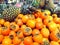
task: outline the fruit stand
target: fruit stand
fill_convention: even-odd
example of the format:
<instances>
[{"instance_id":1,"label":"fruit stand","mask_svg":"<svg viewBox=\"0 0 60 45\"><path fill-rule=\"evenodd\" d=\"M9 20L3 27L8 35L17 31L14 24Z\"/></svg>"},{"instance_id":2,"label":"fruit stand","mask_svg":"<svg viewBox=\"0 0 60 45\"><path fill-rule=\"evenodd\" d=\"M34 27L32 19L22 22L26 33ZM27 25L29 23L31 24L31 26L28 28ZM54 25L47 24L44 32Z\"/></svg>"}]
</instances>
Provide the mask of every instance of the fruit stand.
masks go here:
<instances>
[{"instance_id":1,"label":"fruit stand","mask_svg":"<svg viewBox=\"0 0 60 45\"><path fill-rule=\"evenodd\" d=\"M2 0L4 1L1 0L0 3L0 45L60 45L60 2L57 0L52 0L54 1L50 0Z\"/></svg>"}]
</instances>

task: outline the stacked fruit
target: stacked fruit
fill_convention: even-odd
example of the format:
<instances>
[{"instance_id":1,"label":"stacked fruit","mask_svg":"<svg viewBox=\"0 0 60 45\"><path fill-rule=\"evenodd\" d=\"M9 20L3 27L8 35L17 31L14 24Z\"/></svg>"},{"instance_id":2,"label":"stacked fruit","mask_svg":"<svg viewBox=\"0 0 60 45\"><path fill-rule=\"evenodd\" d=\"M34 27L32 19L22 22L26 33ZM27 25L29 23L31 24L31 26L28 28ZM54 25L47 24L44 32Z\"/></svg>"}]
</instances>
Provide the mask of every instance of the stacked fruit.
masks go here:
<instances>
[{"instance_id":1,"label":"stacked fruit","mask_svg":"<svg viewBox=\"0 0 60 45\"><path fill-rule=\"evenodd\" d=\"M56 14L51 14L53 15L52 17L49 11L48 10L46 14L46 11L42 12L40 11L36 11L38 12L34 12L33 14L22 15L24 14L19 14L16 19L12 22L7 21L3 19L0 19L0 45L60 45L60 18L58 18Z\"/></svg>"}]
</instances>

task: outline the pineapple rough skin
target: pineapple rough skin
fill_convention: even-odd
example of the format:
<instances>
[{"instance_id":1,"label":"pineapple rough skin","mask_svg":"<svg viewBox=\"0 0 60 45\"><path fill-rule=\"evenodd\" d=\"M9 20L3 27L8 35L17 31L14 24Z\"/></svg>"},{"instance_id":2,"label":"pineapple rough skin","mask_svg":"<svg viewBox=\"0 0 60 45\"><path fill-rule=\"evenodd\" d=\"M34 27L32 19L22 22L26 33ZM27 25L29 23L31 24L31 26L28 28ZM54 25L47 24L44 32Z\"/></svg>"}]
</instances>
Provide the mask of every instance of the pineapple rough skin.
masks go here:
<instances>
[{"instance_id":1,"label":"pineapple rough skin","mask_svg":"<svg viewBox=\"0 0 60 45\"><path fill-rule=\"evenodd\" d=\"M20 12L20 8L16 8L18 7L11 6L11 7L4 9L4 11L2 13L3 17L2 15L3 19L4 19L8 21L12 21L17 17Z\"/></svg>"}]
</instances>

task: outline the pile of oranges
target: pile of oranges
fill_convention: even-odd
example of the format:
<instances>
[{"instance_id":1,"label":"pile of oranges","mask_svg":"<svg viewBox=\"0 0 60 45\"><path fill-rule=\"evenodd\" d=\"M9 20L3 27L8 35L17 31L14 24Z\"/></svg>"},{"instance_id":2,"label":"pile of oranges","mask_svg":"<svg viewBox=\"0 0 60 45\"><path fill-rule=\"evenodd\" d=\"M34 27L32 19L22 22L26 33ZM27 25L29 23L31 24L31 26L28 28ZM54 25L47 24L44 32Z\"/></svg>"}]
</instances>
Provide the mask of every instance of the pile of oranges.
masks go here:
<instances>
[{"instance_id":1,"label":"pile of oranges","mask_svg":"<svg viewBox=\"0 0 60 45\"><path fill-rule=\"evenodd\" d=\"M56 14L52 14L52 17L51 14L47 14L42 12L36 12L32 14L22 15L24 14L19 14L16 19L12 22L6 21L4 19L0 19L0 45L60 45L60 18L58 18Z\"/></svg>"}]
</instances>

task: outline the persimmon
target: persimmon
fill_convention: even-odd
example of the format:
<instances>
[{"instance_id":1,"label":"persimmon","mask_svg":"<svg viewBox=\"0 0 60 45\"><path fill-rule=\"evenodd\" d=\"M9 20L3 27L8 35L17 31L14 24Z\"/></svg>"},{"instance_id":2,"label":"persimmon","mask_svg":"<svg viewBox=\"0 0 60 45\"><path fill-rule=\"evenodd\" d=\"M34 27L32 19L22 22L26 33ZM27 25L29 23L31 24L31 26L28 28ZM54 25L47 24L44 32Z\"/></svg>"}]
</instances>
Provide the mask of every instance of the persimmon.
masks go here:
<instances>
[{"instance_id":1,"label":"persimmon","mask_svg":"<svg viewBox=\"0 0 60 45\"><path fill-rule=\"evenodd\" d=\"M17 36L16 35L15 31L10 31L9 35L10 39L15 39L13 38Z\"/></svg>"},{"instance_id":2,"label":"persimmon","mask_svg":"<svg viewBox=\"0 0 60 45\"><path fill-rule=\"evenodd\" d=\"M17 33L17 37L22 38L24 37L23 32L19 30L20 31L17 31L16 35Z\"/></svg>"},{"instance_id":3,"label":"persimmon","mask_svg":"<svg viewBox=\"0 0 60 45\"><path fill-rule=\"evenodd\" d=\"M25 23L26 23L28 19L29 19L27 15L24 15L22 18L22 22Z\"/></svg>"},{"instance_id":4,"label":"persimmon","mask_svg":"<svg viewBox=\"0 0 60 45\"><path fill-rule=\"evenodd\" d=\"M2 42L2 45L9 45L13 42L12 41L9 37L5 37Z\"/></svg>"},{"instance_id":5,"label":"persimmon","mask_svg":"<svg viewBox=\"0 0 60 45\"><path fill-rule=\"evenodd\" d=\"M31 19L35 19L35 16L31 14L27 14L28 18Z\"/></svg>"},{"instance_id":6,"label":"persimmon","mask_svg":"<svg viewBox=\"0 0 60 45\"><path fill-rule=\"evenodd\" d=\"M39 22L36 23L36 28L38 29L42 29L43 27L43 23Z\"/></svg>"},{"instance_id":7,"label":"persimmon","mask_svg":"<svg viewBox=\"0 0 60 45\"><path fill-rule=\"evenodd\" d=\"M32 34L32 29L30 27L26 27L23 31L24 35L26 35L27 36Z\"/></svg>"},{"instance_id":8,"label":"persimmon","mask_svg":"<svg viewBox=\"0 0 60 45\"><path fill-rule=\"evenodd\" d=\"M53 17L51 16L49 16L45 19L49 19L53 21Z\"/></svg>"},{"instance_id":9,"label":"persimmon","mask_svg":"<svg viewBox=\"0 0 60 45\"><path fill-rule=\"evenodd\" d=\"M16 19L16 21L14 22L18 23L16 24L20 26L24 24L23 23L21 19Z\"/></svg>"},{"instance_id":10,"label":"persimmon","mask_svg":"<svg viewBox=\"0 0 60 45\"><path fill-rule=\"evenodd\" d=\"M43 20L44 25L49 26L47 25L51 22L53 22L53 20L52 16L48 16L47 18Z\"/></svg>"},{"instance_id":11,"label":"persimmon","mask_svg":"<svg viewBox=\"0 0 60 45\"><path fill-rule=\"evenodd\" d=\"M33 29L32 34L33 35L39 35L40 33L41 32L37 29Z\"/></svg>"},{"instance_id":12,"label":"persimmon","mask_svg":"<svg viewBox=\"0 0 60 45\"><path fill-rule=\"evenodd\" d=\"M6 26L2 26L4 27L1 27L1 31L2 35L6 35L5 36L9 35L10 31L10 28Z\"/></svg>"},{"instance_id":13,"label":"persimmon","mask_svg":"<svg viewBox=\"0 0 60 45\"><path fill-rule=\"evenodd\" d=\"M24 14L20 14L17 16L18 19L22 19L23 15Z\"/></svg>"},{"instance_id":14,"label":"persimmon","mask_svg":"<svg viewBox=\"0 0 60 45\"><path fill-rule=\"evenodd\" d=\"M0 24L3 25L4 25L5 21L4 19L0 19Z\"/></svg>"},{"instance_id":15,"label":"persimmon","mask_svg":"<svg viewBox=\"0 0 60 45\"><path fill-rule=\"evenodd\" d=\"M50 34L49 30L45 27L41 29L41 33L44 37L48 38Z\"/></svg>"},{"instance_id":16,"label":"persimmon","mask_svg":"<svg viewBox=\"0 0 60 45\"><path fill-rule=\"evenodd\" d=\"M54 14L51 16L53 17L53 21L58 24L60 24L60 18L56 16L58 15Z\"/></svg>"},{"instance_id":17,"label":"persimmon","mask_svg":"<svg viewBox=\"0 0 60 45\"><path fill-rule=\"evenodd\" d=\"M50 16L45 13L41 12L40 15L41 18L44 19L48 17L48 16Z\"/></svg>"},{"instance_id":18,"label":"persimmon","mask_svg":"<svg viewBox=\"0 0 60 45\"><path fill-rule=\"evenodd\" d=\"M60 24L60 18L56 17L53 16L53 21L58 24Z\"/></svg>"},{"instance_id":19,"label":"persimmon","mask_svg":"<svg viewBox=\"0 0 60 45\"><path fill-rule=\"evenodd\" d=\"M52 14L53 19L54 18L57 18L57 14Z\"/></svg>"},{"instance_id":20,"label":"persimmon","mask_svg":"<svg viewBox=\"0 0 60 45\"><path fill-rule=\"evenodd\" d=\"M2 35L0 35L0 43L2 43L4 36Z\"/></svg>"},{"instance_id":21,"label":"persimmon","mask_svg":"<svg viewBox=\"0 0 60 45\"><path fill-rule=\"evenodd\" d=\"M52 14L53 20L56 24L57 21L57 17L58 18L56 14Z\"/></svg>"},{"instance_id":22,"label":"persimmon","mask_svg":"<svg viewBox=\"0 0 60 45\"><path fill-rule=\"evenodd\" d=\"M1 43L0 45L2 45Z\"/></svg>"},{"instance_id":23,"label":"persimmon","mask_svg":"<svg viewBox=\"0 0 60 45\"><path fill-rule=\"evenodd\" d=\"M21 39L16 36L15 38L14 36L13 43L15 45L17 45L21 43Z\"/></svg>"},{"instance_id":24,"label":"persimmon","mask_svg":"<svg viewBox=\"0 0 60 45\"><path fill-rule=\"evenodd\" d=\"M22 42L18 45L24 45L24 43Z\"/></svg>"},{"instance_id":25,"label":"persimmon","mask_svg":"<svg viewBox=\"0 0 60 45\"><path fill-rule=\"evenodd\" d=\"M43 38L41 45L50 45L49 40L47 38Z\"/></svg>"},{"instance_id":26,"label":"persimmon","mask_svg":"<svg viewBox=\"0 0 60 45\"><path fill-rule=\"evenodd\" d=\"M9 45L13 45L15 44L11 44Z\"/></svg>"},{"instance_id":27,"label":"persimmon","mask_svg":"<svg viewBox=\"0 0 60 45\"><path fill-rule=\"evenodd\" d=\"M20 29L23 30L27 27L26 25L22 25Z\"/></svg>"},{"instance_id":28,"label":"persimmon","mask_svg":"<svg viewBox=\"0 0 60 45\"><path fill-rule=\"evenodd\" d=\"M28 20L26 25L29 27L34 28L35 28L35 24L36 24L35 20Z\"/></svg>"},{"instance_id":29,"label":"persimmon","mask_svg":"<svg viewBox=\"0 0 60 45\"><path fill-rule=\"evenodd\" d=\"M38 43L42 43L43 36L41 35L43 34L38 34L40 35L35 35L33 36L33 40Z\"/></svg>"},{"instance_id":30,"label":"persimmon","mask_svg":"<svg viewBox=\"0 0 60 45\"><path fill-rule=\"evenodd\" d=\"M50 44L51 45L59 45L59 43L55 41L51 41Z\"/></svg>"},{"instance_id":31,"label":"persimmon","mask_svg":"<svg viewBox=\"0 0 60 45\"><path fill-rule=\"evenodd\" d=\"M37 19L36 17L36 22L42 22L42 19L38 17Z\"/></svg>"},{"instance_id":32,"label":"persimmon","mask_svg":"<svg viewBox=\"0 0 60 45\"><path fill-rule=\"evenodd\" d=\"M59 31L60 31L60 24L56 24Z\"/></svg>"},{"instance_id":33,"label":"persimmon","mask_svg":"<svg viewBox=\"0 0 60 45\"><path fill-rule=\"evenodd\" d=\"M48 27L51 32L57 30L57 26L56 23L52 22L48 24Z\"/></svg>"},{"instance_id":34,"label":"persimmon","mask_svg":"<svg viewBox=\"0 0 60 45\"><path fill-rule=\"evenodd\" d=\"M59 24L60 24L60 18L55 19L57 20L56 23Z\"/></svg>"},{"instance_id":35,"label":"persimmon","mask_svg":"<svg viewBox=\"0 0 60 45\"><path fill-rule=\"evenodd\" d=\"M50 19L44 19L43 24L44 22L44 25L48 26L48 24L52 22Z\"/></svg>"},{"instance_id":36,"label":"persimmon","mask_svg":"<svg viewBox=\"0 0 60 45\"><path fill-rule=\"evenodd\" d=\"M40 16L40 12L36 11L38 12L34 12L33 14L36 18Z\"/></svg>"},{"instance_id":37,"label":"persimmon","mask_svg":"<svg viewBox=\"0 0 60 45\"><path fill-rule=\"evenodd\" d=\"M60 40L56 41L60 44Z\"/></svg>"},{"instance_id":38,"label":"persimmon","mask_svg":"<svg viewBox=\"0 0 60 45\"><path fill-rule=\"evenodd\" d=\"M33 42L32 38L30 37L25 37L24 40L24 45L31 45Z\"/></svg>"},{"instance_id":39,"label":"persimmon","mask_svg":"<svg viewBox=\"0 0 60 45\"><path fill-rule=\"evenodd\" d=\"M17 24L13 23L10 24L10 29L16 32L19 30L19 26Z\"/></svg>"},{"instance_id":40,"label":"persimmon","mask_svg":"<svg viewBox=\"0 0 60 45\"><path fill-rule=\"evenodd\" d=\"M4 24L4 26L10 27L10 22L6 21Z\"/></svg>"},{"instance_id":41,"label":"persimmon","mask_svg":"<svg viewBox=\"0 0 60 45\"><path fill-rule=\"evenodd\" d=\"M2 28L0 26L0 34L2 34Z\"/></svg>"},{"instance_id":42,"label":"persimmon","mask_svg":"<svg viewBox=\"0 0 60 45\"><path fill-rule=\"evenodd\" d=\"M34 42L30 45L41 45L39 43L35 42Z\"/></svg>"},{"instance_id":43,"label":"persimmon","mask_svg":"<svg viewBox=\"0 0 60 45\"><path fill-rule=\"evenodd\" d=\"M59 30L56 30L50 33L50 39L54 41L58 41L60 38L60 34Z\"/></svg>"},{"instance_id":44,"label":"persimmon","mask_svg":"<svg viewBox=\"0 0 60 45\"><path fill-rule=\"evenodd\" d=\"M44 10L43 14L44 13L47 13L45 14L50 15L52 13L48 10Z\"/></svg>"}]
</instances>

